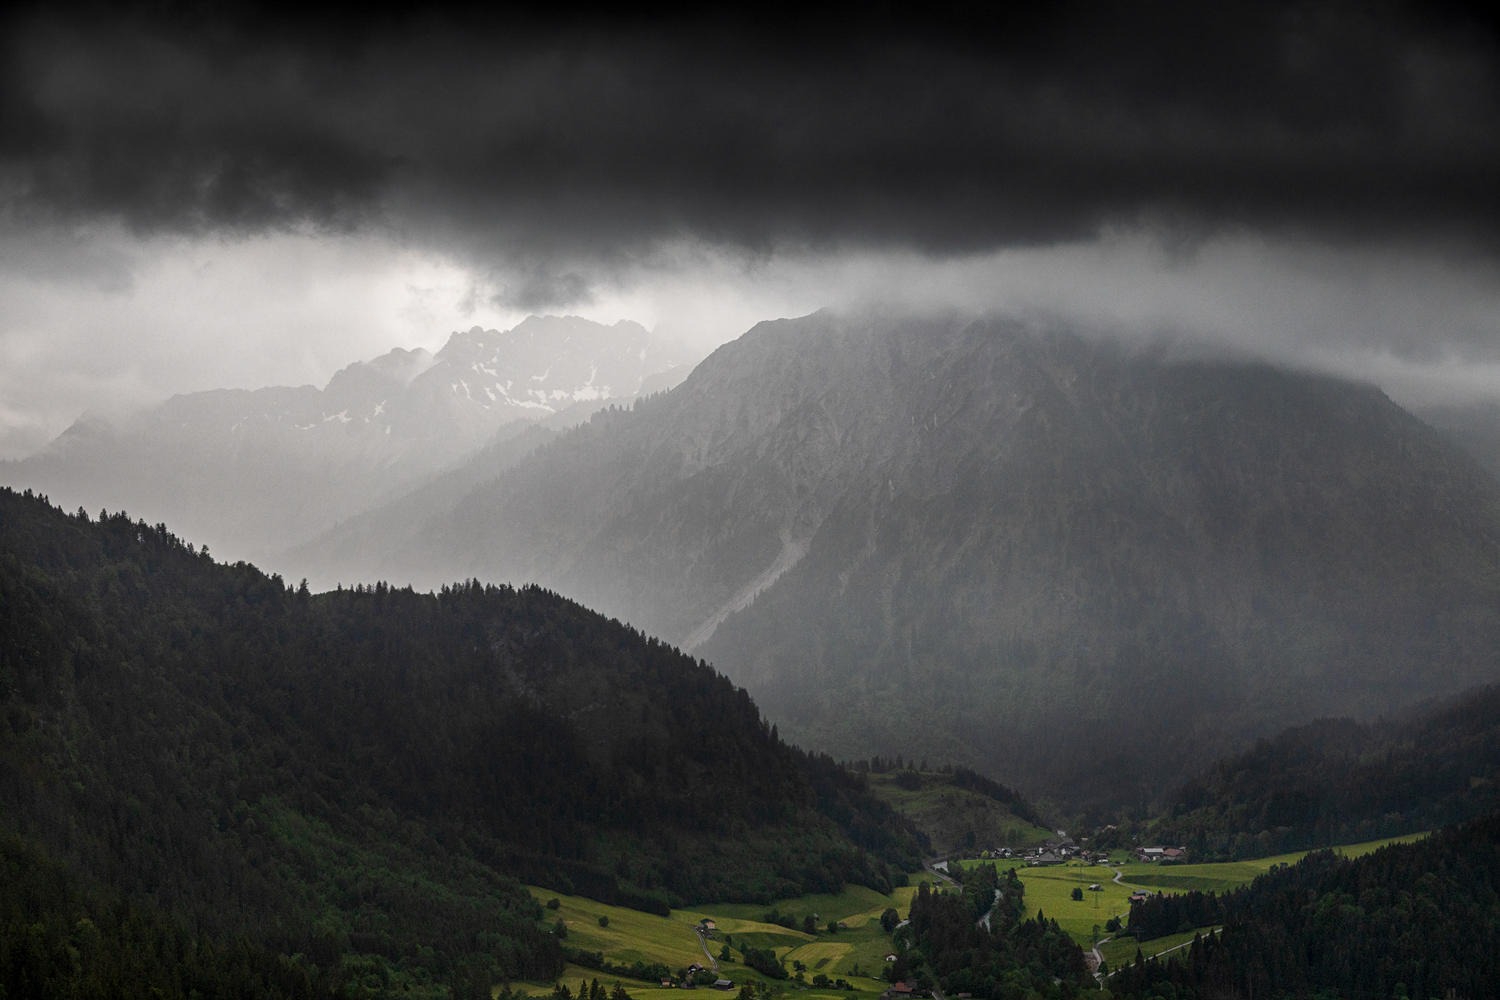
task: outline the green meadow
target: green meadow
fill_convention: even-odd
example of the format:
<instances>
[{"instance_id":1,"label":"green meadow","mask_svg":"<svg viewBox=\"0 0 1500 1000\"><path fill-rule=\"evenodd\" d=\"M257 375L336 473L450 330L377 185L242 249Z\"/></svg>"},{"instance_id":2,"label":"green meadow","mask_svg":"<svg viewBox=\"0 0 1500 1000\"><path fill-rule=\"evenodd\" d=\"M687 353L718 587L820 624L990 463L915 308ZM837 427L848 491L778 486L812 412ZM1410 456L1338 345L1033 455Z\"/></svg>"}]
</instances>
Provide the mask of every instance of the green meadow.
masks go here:
<instances>
[{"instance_id":1,"label":"green meadow","mask_svg":"<svg viewBox=\"0 0 1500 1000\"><path fill-rule=\"evenodd\" d=\"M871 792L911 819L930 836L934 850L942 854L965 846L1022 848L1043 842L1056 834L1017 817L1002 804L981 794L952 786L947 776L933 773L922 773L922 788L913 790L899 787L894 774L869 774L868 779Z\"/></svg>"},{"instance_id":2,"label":"green meadow","mask_svg":"<svg viewBox=\"0 0 1500 1000\"><path fill-rule=\"evenodd\" d=\"M879 915L889 906L906 915L915 888L900 888L889 897L859 886L850 886L837 895L811 895L769 904L710 904L672 912L667 918L530 886L528 891L543 904L557 898L559 909L545 911L545 921L564 920L568 947L602 953L606 961L617 964L661 962L674 972L694 963L709 964L693 929L704 917L715 921L716 931L710 949L716 961L728 936L733 960L719 963L720 974L739 985L748 980L771 982L738 962L742 947L771 948L791 972L794 961L805 963L807 982L819 973L851 982L857 992L810 987L797 991L799 996L829 1000L880 994L886 985L876 978L884 968L891 937L880 928ZM663 990L658 983L646 983L570 965L560 980L576 991L577 981L597 979L609 986L619 979L636 1000L681 1000L682 992ZM760 919L772 909L795 917L799 929L789 929ZM550 994L553 983L516 984L527 995ZM803 916L816 914L820 933L809 935L800 930ZM830 920L849 926L831 935L825 929ZM794 978L780 982L788 990L797 990ZM608 926L600 926L600 917L608 918Z\"/></svg>"},{"instance_id":3,"label":"green meadow","mask_svg":"<svg viewBox=\"0 0 1500 1000\"><path fill-rule=\"evenodd\" d=\"M1103 926L1110 916L1129 914L1129 896L1138 887L1113 883L1114 873L1104 866L1087 866L1074 864L1066 866L1036 867L1015 867L1025 889L1026 912L1033 917L1039 909L1048 919L1056 919L1060 927L1086 949L1097 939L1093 927L1099 926L1098 937L1104 936ZM967 861L960 863L965 867L995 863L1002 872L1013 866L1011 862ZM1073 888L1083 889L1084 900L1079 901L1071 898ZM1087 887L1097 883L1101 890L1093 891Z\"/></svg>"},{"instance_id":4,"label":"green meadow","mask_svg":"<svg viewBox=\"0 0 1500 1000\"><path fill-rule=\"evenodd\" d=\"M1226 892L1247 884L1277 865L1297 863L1310 852L1303 851L1259 859L1234 862L1182 865L1131 862L1114 865L1122 874L1124 882L1151 889L1172 892L1205 891ZM1425 832L1405 836L1336 847L1335 852L1352 858L1363 856L1390 844L1415 842L1429 835Z\"/></svg>"},{"instance_id":5,"label":"green meadow","mask_svg":"<svg viewBox=\"0 0 1500 1000\"><path fill-rule=\"evenodd\" d=\"M709 964L693 929L704 917L716 922L716 938L709 946L716 960L728 935L734 960L720 963L720 974L738 984L766 979L737 961L742 947L770 948L792 969L794 961L805 964L807 981L819 973L849 981L857 992L812 988L798 990L794 978L780 983L785 989L809 1000L869 999L885 989L878 978L892 943L879 924L880 913L892 906L905 917L916 887L899 888L888 896L864 887L850 886L838 894L819 894L768 904L708 904L674 911L666 918L531 886L529 892L542 903L558 899L559 909L545 911L546 922L565 921L568 947L600 953L612 964L661 963L675 972L694 963ZM1025 887L1027 913L1043 912L1087 950L1110 916L1129 914L1129 895L1139 887L1155 891L1230 891L1281 864L1296 863L1305 852L1254 860L1215 864L1165 866L1130 862L1113 865L1123 874L1119 884L1109 866L1076 864L1048 867L1015 867ZM634 1000L681 1000L681 991L570 965L559 980L576 991L579 981L623 982ZM1111 969L1133 960L1138 944L1129 938L1105 942L1100 949ZM1192 940L1191 933L1158 938L1139 947L1149 958ZM1390 843L1415 841L1425 833L1335 848L1354 858ZM517 990L533 997L552 993L553 982L515 983ZM795 919L798 929L789 929L762 919L772 908ZM811 936L801 930L803 917L815 914L819 932ZM959 861L965 867L994 863L1004 871L1012 862ZM831 936L825 929L830 920L848 925ZM1082 888L1084 900L1071 899L1073 888Z\"/></svg>"},{"instance_id":6,"label":"green meadow","mask_svg":"<svg viewBox=\"0 0 1500 1000\"><path fill-rule=\"evenodd\" d=\"M1194 931L1169 935L1139 945L1133 938L1126 938L1105 942L1099 949L1109 969L1113 971L1133 962L1138 948L1144 960L1170 952L1174 954L1185 953L1183 946L1191 943L1195 934L1207 934L1216 928L1201 928Z\"/></svg>"},{"instance_id":7,"label":"green meadow","mask_svg":"<svg viewBox=\"0 0 1500 1000\"><path fill-rule=\"evenodd\" d=\"M1106 865L1087 866L1075 863L1064 866L1036 867L1015 866L1024 886L1027 911L1033 916L1039 909L1087 949L1096 939L1094 927L1102 928L1110 916L1128 916L1130 895L1136 889L1171 892L1208 891L1223 893L1248 884L1277 865L1297 863L1308 851L1247 861L1191 865L1167 865L1132 862L1112 865L1123 875L1120 883L1113 882L1114 872ZM1348 857L1358 857L1392 843L1410 843L1428 835L1424 833L1334 848ZM1013 862L967 861L959 863L966 867L994 863L1003 871ZM1117 948L1127 947L1132 958L1136 947L1133 940L1118 942ZM1071 893L1074 887L1084 888L1084 900L1072 900ZM1101 890L1095 893L1086 886L1099 883ZM1147 950L1155 955L1155 940Z\"/></svg>"}]
</instances>

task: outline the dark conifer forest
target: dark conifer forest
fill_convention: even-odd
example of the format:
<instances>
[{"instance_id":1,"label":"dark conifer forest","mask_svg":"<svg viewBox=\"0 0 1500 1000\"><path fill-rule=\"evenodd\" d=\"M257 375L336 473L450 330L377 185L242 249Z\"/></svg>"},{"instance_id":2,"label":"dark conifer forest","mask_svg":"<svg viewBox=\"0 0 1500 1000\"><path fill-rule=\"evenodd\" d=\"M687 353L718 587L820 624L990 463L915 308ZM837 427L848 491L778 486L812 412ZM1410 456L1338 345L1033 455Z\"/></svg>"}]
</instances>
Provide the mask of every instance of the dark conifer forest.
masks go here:
<instances>
[{"instance_id":1,"label":"dark conifer forest","mask_svg":"<svg viewBox=\"0 0 1500 1000\"><path fill-rule=\"evenodd\" d=\"M1485 687L1451 700L1367 724L1350 719L1326 719L1286 730L1245 752L1222 759L1179 791L1174 804L1149 835L1155 840L1188 846L1193 861L1235 860L1372 840L1428 830L1477 817L1494 808L1500 791L1500 687Z\"/></svg>"},{"instance_id":2,"label":"dark conifer forest","mask_svg":"<svg viewBox=\"0 0 1500 1000\"><path fill-rule=\"evenodd\" d=\"M314 595L245 564L224 565L158 527L117 515L64 514L40 498L3 491L0 500L0 935L5 995L226 994L228 983L261 983L255 995L316 995L366 961L375 981L395 966L432 979L475 973L502 979L556 975L565 955L521 884L529 882L655 912L693 900L767 901L857 883L886 891L918 867L922 837L834 762L786 746L744 693L701 662L543 590L456 585L431 596L381 585Z\"/></svg>"},{"instance_id":3,"label":"dark conifer forest","mask_svg":"<svg viewBox=\"0 0 1500 1000\"><path fill-rule=\"evenodd\" d=\"M1401 997L1422 998L1495 996L1500 975L1500 851L1500 816L1489 816L1411 844L1390 846L1352 861L1327 850L1309 855L1298 864L1275 870L1222 900L1224 931L1194 944L1186 959L1139 962L1118 971L1105 984L1116 997Z\"/></svg>"},{"instance_id":4,"label":"dark conifer forest","mask_svg":"<svg viewBox=\"0 0 1500 1000\"><path fill-rule=\"evenodd\" d=\"M993 864L953 871L961 881L960 891L931 891L922 884L911 905L909 926L898 931L897 941L909 940L913 950L901 956L892 970L893 977L909 974L925 987L935 986L947 994L968 994L993 1000L1009 1000L1038 993L1065 998L1074 997L1080 988L1094 989L1079 946L1042 912L1027 916L1023 886L1013 869L1002 876Z\"/></svg>"}]
</instances>

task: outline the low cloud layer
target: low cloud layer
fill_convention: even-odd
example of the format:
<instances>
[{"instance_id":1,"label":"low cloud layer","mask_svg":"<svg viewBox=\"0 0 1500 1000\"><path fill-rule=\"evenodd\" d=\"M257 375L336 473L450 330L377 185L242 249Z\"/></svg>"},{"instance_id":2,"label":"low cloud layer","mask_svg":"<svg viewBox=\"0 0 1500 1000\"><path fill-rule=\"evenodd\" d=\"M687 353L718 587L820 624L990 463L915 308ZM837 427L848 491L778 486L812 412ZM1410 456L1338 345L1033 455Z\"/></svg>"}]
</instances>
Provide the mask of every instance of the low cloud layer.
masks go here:
<instances>
[{"instance_id":1,"label":"low cloud layer","mask_svg":"<svg viewBox=\"0 0 1500 1000\"><path fill-rule=\"evenodd\" d=\"M904 249L756 257L686 246L592 287L588 301L568 310L602 322L634 319L705 353L763 319L804 314L823 307L961 310L1043 316L1138 341L1172 339L1373 381L1407 405L1500 399L1500 271L1492 261L1377 247L1356 251L1241 234L1204 241L1187 256L1147 234L1129 233L1076 243L937 257ZM503 303L508 282L524 283L529 277L470 269L452 260L359 235L279 234L251 238L143 241L117 230L54 246L58 263L0 271L0 457L19 457L41 446L85 410L107 412L155 402L172 393L219 387L322 383L340 366L398 347L438 349L454 329L513 326L528 310Z\"/></svg>"},{"instance_id":2,"label":"low cloud layer","mask_svg":"<svg viewBox=\"0 0 1500 1000\"><path fill-rule=\"evenodd\" d=\"M689 24L504 21L419 15L362 26L129 16L21 14L8 32L1 155L5 207L13 220L118 219L139 232L250 231L309 223L337 231L377 227L482 260L531 261L534 286L556 296L582 292L569 267L634 260L678 239L764 251L788 248L898 247L945 254L1090 238L1103 226L1152 219L1192 235L1226 226L1305 232L1336 239L1420 236L1489 241L1500 228L1500 106L1494 38L1476 23L1397 4L1165 4L1156 6L1058 5L1044 15L984 20L969 7L919 24L875 17L866 24L773 27L707 19Z\"/></svg>"},{"instance_id":3,"label":"low cloud layer","mask_svg":"<svg viewBox=\"0 0 1500 1000\"><path fill-rule=\"evenodd\" d=\"M764 318L871 304L1044 312L1131 336L1181 336L1379 382L1404 401L1500 397L1500 52L1492 27L1451 6L1168 3L1147 8L1074 4L999 16L956 5L913 17L877 6L856 23L499 18L418 13L347 23L267 21L232 7L18 11L0 34L0 457L32 450L86 409L127 406L198 388L324 381L340 365L399 346L437 348L455 327L506 325L535 310L638 320L706 350Z\"/></svg>"}]
</instances>

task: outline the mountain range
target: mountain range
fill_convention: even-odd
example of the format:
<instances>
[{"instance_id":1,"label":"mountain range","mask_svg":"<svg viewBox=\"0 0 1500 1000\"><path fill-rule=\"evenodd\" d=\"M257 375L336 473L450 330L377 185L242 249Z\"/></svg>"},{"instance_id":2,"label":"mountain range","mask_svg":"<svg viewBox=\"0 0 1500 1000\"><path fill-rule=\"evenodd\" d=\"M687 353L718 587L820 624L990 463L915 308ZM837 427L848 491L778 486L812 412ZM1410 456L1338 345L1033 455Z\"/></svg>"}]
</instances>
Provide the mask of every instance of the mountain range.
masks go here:
<instances>
[{"instance_id":1,"label":"mountain range","mask_svg":"<svg viewBox=\"0 0 1500 1000\"><path fill-rule=\"evenodd\" d=\"M318 589L380 579L434 589L464 578L545 586L707 659L748 689L790 738L847 759L901 753L972 766L1047 802L1141 805L1189 780L1208 760L1320 715L1368 717L1500 677L1500 486L1472 455L1369 385L1220 356L1181 342L1130 344L1044 320L823 312L761 324L714 352L673 389L685 366L634 323L607 328L574 318L531 318L511 331L458 333L436 357L403 351L341 371L327 387L181 396L129 426L93 436L83 421L42 454L5 469L10 480L44 491L89 484L88 505L128 507L154 521L165 508L199 540L275 550L263 562Z\"/></svg>"},{"instance_id":2,"label":"mountain range","mask_svg":"<svg viewBox=\"0 0 1500 1000\"><path fill-rule=\"evenodd\" d=\"M531 317L506 332L478 328L453 334L440 352L396 349L371 361L354 363L337 372L323 389L310 386L192 392L121 420L86 414L38 454L0 465L0 483L39 491L66 505L128 510L155 523L165 522L229 558L264 558L305 540L356 514L402 496L476 455L486 444L544 422L563 427L602 406L668 387L688 372L690 358L682 346L662 341L632 321L606 326L576 317Z\"/></svg>"},{"instance_id":3,"label":"mountain range","mask_svg":"<svg viewBox=\"0 0 1500 1000\"><path fill-rule=\"evenodd\" d=\"M1500 488L1469 454L1370 386L1162 345L1130 347L1054 325L994 319L845 316L827 312L759 325L706 360L674 391L595 418L541 446L428 521L371 573L430 585L460 577L539 582L704 656L747 687L797 741L839 755L909 752L973 765L1031 793L1115 798L1155 794L1188 777L1204 760L1285 725L1332 713L1365 716L1500 676Z\"/></svg>"}]
</instances>

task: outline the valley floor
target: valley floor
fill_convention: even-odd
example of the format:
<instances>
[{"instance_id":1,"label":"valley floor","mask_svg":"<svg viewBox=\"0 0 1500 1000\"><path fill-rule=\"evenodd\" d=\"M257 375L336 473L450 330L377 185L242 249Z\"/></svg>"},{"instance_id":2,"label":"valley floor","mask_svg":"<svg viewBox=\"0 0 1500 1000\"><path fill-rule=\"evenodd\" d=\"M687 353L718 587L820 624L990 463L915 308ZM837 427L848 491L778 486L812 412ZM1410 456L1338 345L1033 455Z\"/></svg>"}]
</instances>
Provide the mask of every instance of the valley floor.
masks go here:
<instances>
[{"instance_id":1,"label":"valley floor","mask_svg":"<svg viewBox=\"0 0 1500 1000\"><path fill-rule=\"evenodd\" d=\"M1040 910L1049 918L1053 918L1086 950L1104 935L1103 926L1111 916L1128 917L1130 910L1129 896L1137 890L1174 893L1196 891L1223 893L1248 884L1277 865L1295 863L1307 855L1305 851L1247 861L1211 864L1167 865L1126 861L1127 852L1118 852L1121 861L1089 866L1077 863L1046 867L1017 868L1024 887L1028 911ZM1341 854L1356 858L1392 843L1409 843L1427 836L1427 832L1334 848ZM1115 955L1128 940L1131 959L1137 946L1133 939L1117 942L1114 952L1104 949L1105 959L1115 967ZM1141 946L1146 957L1158 953L1157 940ZM1084 888L1084 899L1080 901L1071 898L1073 888ZM998 862L973 860L958 863L966 867ZM1095 892L1087 887L1096 884L1101 887Z\"/></svg>"},{"instance_id":2,"label":"valley floor","mask_svg":"<svg viewBox=\"0 0 1500 1000\"><path fill-rule=\"evenodd\" d=\"M715 935L709 946L722 974L738 987L748 981L777 985L812 1000L877 996L888 984L877 978L884 969L891 938L879 925L880 914L890 906L905 914L916 888L898 888L889 896L864 887L850 886L837 895L810 895L773 904L712 904L674 911L666 918L535 887L529 889L540 902L558 899L558 909L546 911L546 921L562 920L568 930L567 947L602 954L605 961L617 965L661 963L675 973L694 963L709 964L694 929L704 918L715 921ZM682 992L571 964L560 980L575 990L579 978L608 985L620 980L634 1000L680 1000ZM771 950L791 968L799 961L806 965L805 985L790 979L777 983L738 962L743 946ZM762 920L771 909L793 916L799 929L805 916L814 915L820 931L812 935ZM813 977L819 974L849 982L854 991L810 986ZM554 984L537 982L516 987L529 995L551 994ZM728 936L735 961L717 958ZM831 936L825 928L830 920L847 926ZM608 918L608 926L601 926L600 917ZM705 986L709 996L719 995Z\"/></svg>"},{"instance_id":3,"label":"valley floor","mask_svg":"<svg viewBox=\"0 0 1500 1000\"><path fill-rule=\"evenodd\" d=\"M715 936L709 945L722 977L732 980L736 990L746 982L762 983L811 1000L872 1000L887 988L880 978L892 940L879 924L880 913L891 906L904 916L917 889L906 886L886 895L853 885L836 895L815 895L769 904L711 904L676 910L663 917L532 886L528 890L544 905L555 899L558 908L545 910L546 922L564 921L568 948L599 953L612 965L661 963L674 973L694 963L709 964L694 928L705 918L715 922ZM1166 866L1122 860L1109 864L1018 868L1026 893L1027 908L1052 918L1086 950L1096 944L1111 970L1133 960L1138 947L1146 958L1189 945L1195 932L1166 936L1141 944L1130 938L1107 939L1102 927L1111 916L1128 917L1130 893L1138 890L1176 892L1194 890L1225 892L1247 884L1276 865L1296 863L1306 852L1232 863ZM633 1000L682 1000L682 991L570 963L559 980L576 993L579 982L622 983ZM744 946L771 950L791 968L796 961L806 965L805 983L771 980L737 961ZM799 929L805 916L814 915L820 930L815 936L763 920L772 909L793 916ZM1416 841L1427 834L1414 835L1340 847L1338 852L1357 858L1389 843ZM518 994L541 997L552 994L555 982L515 983ZM851 984L853 991L811 986L811 978L819 973ZM717 960L727 936L736 960ZM832 936L825 930L829 920L847 925ZM1083 888L1084 900L1072 900L1072 889ZM706 998L722 995L708 987L700 987ZM965 868L992 862L959 861Z\"/></svg>"}]
</instances>

